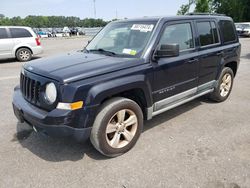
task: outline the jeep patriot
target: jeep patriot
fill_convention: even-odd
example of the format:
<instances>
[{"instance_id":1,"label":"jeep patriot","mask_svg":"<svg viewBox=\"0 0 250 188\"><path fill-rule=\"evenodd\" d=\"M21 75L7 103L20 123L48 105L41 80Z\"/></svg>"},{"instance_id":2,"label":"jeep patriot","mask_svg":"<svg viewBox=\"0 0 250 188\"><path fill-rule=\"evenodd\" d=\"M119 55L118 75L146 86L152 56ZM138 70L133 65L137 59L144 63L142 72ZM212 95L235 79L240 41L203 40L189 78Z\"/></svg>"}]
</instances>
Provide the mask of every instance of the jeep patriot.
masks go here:
<instances>
[{"instance_id":1,"label":"jeep patriot","mask_svg":"<svg viewBox=\"0 0 250 188\"><path fill-rule=\"evenodd\" d=\"M155 116L204 95L217 102L223 102L229 97L239 65L241 47L233 21L229 16L207 14L199 15L192 14L184 16L133 19L111 22L96 35L83 50L50 58L44 58L24 64L20 74L20 85L14 88L13 105L14 112L19 121L28 123L35 131L48 134L52 136L69 137L78 141L83 141L89 138L96 149L104 155L111 157L119 156L130 150L136 143L143 129L143 121L149 120Z\"/></svg>"}]
</instances>

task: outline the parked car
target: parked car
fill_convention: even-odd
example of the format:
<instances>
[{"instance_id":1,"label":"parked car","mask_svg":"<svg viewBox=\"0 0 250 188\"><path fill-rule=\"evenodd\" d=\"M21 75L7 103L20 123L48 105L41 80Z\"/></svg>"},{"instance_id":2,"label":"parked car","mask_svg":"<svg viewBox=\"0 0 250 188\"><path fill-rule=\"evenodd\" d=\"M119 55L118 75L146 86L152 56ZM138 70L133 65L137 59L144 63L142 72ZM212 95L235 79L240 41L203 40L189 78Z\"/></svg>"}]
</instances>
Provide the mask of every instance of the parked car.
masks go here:
<instances>
[{"instance_id":1,"label":"parked car","mask_svg":"<svg viewBox=\"0 0 250 188\"><path fill-rule=\"evenodd\" d=\"M68 136L80 141L90 138L94 147L103 154L110 157L118 156L130 150L136 143L143 129L143 120L149 120L158 115L201 96L206 95L212 100L218 102L223 102L229 97L239 65L241 48L233 21L230 17L215 15L189 15L185 16L136 19L112 22L97 34L84 50L47 59L42 59L24 64L21 72L20 83L14 90L13 102L14 112L20 122L26 122L36 131L54 136ZM155 144L161 138L155 138Z\"/></svg>"},{"instance_id":2,"label":"parked car","mask_svg":"<svg viewBox=\"0 0 250 188\"><path fill-rule=\"evenodd\" d=\"M235 26L236 24L236 29L239 36L246 37L250 37L250 23L236 23Z\"/></svg>"},{"instance_id":3,"label":"parked car","mask_svg":"<svg viewBox=\"0 0 250 188\"><path fill-rule=\"evenodd\" d=\"M79 35L85 35L86 33L85 34L85 29L84 28L80 28L78 29Z\"/></svg>"},{"instance_id":4,"label":"parked car","mask_svg":"<svg viewBox=\"0 0 250 188\"><path fill-rule=\"evenodd\" d=\"M27 61L31 60L32 56L37 55L43 52L43 49L39 38L30 27L9 26L0 26L0 59L12 58L16 58L20 61Z\"/></svg>"},{"instance_id":5,"label":"parked car","mask_svg":"<svg viewBox=\"0 0 250 188\"><path fill-rule=\"evenodd\" d=\"M70 36L73 36L78 35L78 29L76 28L71 28L70 31Z\"/></svg>"}]
</instances>

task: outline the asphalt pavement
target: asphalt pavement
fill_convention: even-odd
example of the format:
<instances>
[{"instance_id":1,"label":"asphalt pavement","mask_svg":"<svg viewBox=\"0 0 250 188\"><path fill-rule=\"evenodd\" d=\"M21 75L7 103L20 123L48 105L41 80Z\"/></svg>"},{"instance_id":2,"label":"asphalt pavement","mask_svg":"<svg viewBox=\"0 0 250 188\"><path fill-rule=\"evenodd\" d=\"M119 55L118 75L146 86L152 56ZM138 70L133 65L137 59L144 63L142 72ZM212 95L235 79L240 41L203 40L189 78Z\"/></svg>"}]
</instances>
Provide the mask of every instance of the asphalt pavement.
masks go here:
<instances>
[{"instance_id":1,"label":"asphalt pavement","mask_svg":"<svg viewBox=\"0 0 250 188\"><path fill-rule=\"evenodd\" d=\"M122 156L110 159L102 156L91 145L89 141L85 143L76 143L68 139L56 139L44 136L34 132L27 124L19 124L12 111L12 99L13 89L19 82L19 75L22 64L13 59L0 61L0 184L0 188L29 187L61 187L84 187L133 188L147 187L186 188L250 188L250 49L250 38L241 38L242 48L241 62L231 95L227 101L222 103L213 103L202 97L158 116L151 121L145 122L144 131L135 147L129 152ZM81 49L86 45L89 38L42 40L45 52L39 58L44 58L59 54Z\"/></svg>"}]
</instances>

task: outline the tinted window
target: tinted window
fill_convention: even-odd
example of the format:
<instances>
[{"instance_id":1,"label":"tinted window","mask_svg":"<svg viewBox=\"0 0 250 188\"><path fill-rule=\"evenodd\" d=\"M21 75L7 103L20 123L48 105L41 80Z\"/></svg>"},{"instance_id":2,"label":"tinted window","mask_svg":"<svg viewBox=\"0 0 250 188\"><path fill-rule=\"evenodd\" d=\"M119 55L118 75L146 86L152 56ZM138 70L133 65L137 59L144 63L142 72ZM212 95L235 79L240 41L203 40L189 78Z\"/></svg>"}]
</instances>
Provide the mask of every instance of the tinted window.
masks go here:
<instances>
[{"instance_id":1,"label":"tinted window","mask_svg":"<svg viewBox=\"0 0 250 188\"><path fill-rule=\"evenodd\" d=\"M179 44L180 48L180 50L185 50L189 49L194 48L194 45L192 31L191 24L189 23L184 23L182 24L178 24L167 26L164 31L164 32L160 41L160 44Z\"/></svg>"},{"instance_id":2,"label":"tinted window","mask_svg":"<svg viewBox=\"0 0 250 188\"><path fill-rule=\"evenodd\" d=\"M0 39L3 39L8 38L7 32L5 28L0 28Z\"/></svg>"},{"instance_id":3,"label":"tinted window","mask_svg":"<svg viewBox=\"0 0 250 188\"><path fill-rule=\"evenodd\" d=\"M10 28L10 33L11 31L12 38L19 38L32 37L31 33L27 30L22 28Z\"/></svg>"},{"instance_id":4,"label":"tinted window","mask_svg":"<svg viewBox=\"0 0 250 188\"><path fill-rule=\"evenodd\" d=\"M216 28L215 22L211 22L211 26L212 28L214 41L215 43L219 43L219 39L217 27Z\"/></svg>"},{"instance_id":5,"label":"tinted window","mask_svg":"<svg viewBox=\"0 0 250 188\"><path fill-rule=\"evenodd\" d=\"M223 38L225 43L230 42L236 41L237 37L236 39L236 35L233 24L232 22L227 20L222 20L224 21L220 21L220 27L222 32Z\"/></svg>"},{"instance_id":6,"label":"tinted window","mask_svg":"<svg viewBox=\"0 0 250 188\"><path fill-rule=\"evenodd\" d=\"M197 25L200 41L200 45L203 46L205 46L210 45L215 43L214 40L212 28L210 24L210 22L198 22Z\"/></svg>"}]
</instances>

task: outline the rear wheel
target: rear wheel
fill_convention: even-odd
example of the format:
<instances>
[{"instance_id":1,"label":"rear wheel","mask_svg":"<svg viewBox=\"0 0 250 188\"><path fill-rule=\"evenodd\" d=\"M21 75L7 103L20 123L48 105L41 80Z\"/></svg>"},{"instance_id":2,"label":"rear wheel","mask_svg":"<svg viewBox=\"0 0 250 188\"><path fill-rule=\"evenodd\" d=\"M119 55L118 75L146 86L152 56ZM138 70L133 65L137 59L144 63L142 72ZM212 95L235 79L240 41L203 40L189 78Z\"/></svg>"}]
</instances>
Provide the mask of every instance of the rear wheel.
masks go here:
<instances>
[{"instance_id":1,"label":"rear wheel","mask_svg":"<svg viewBox=\"0 0 250 188\"><path fill-rule=\"evenodd\" d=\"M111 157L115 157L123 154L130 150L134 146L140 135L142 130L143 124L143 115L141 109L138 104L131 100L124 98L115 98L110 100L103 104L103 106L97 116L94 123L90 139L95 148L100 152L105 155Z\"/></svg>"},{"instance_id":2,"label":"rear wheel","mask_svg":"<svg viewBox=\"0 0 250 188\"><path fill-rule=\"evenodd\" d=\"M226 100L229 96L231 92L233 84L234 78L234 74L231 68L225 67L222 71L220 77L218 81L218 83L213 93L211 93L209 97L214 101L218 102L222 102Z\"/></svg>"},{"instance_id":3,"label":"rear wheel","mask_svg":"<svg viewBox=\"0 0 250 188\"><path fill-rule=\"evenodd\" d=\"M16 57L19 61L23 62L31 60L32 56L32 54L30 50L26 48L21 48L19 49L18 49L16 53Z\"/></svg>"}]
</instances>

